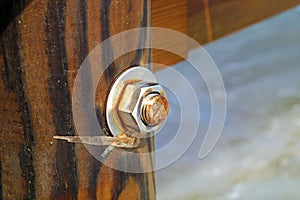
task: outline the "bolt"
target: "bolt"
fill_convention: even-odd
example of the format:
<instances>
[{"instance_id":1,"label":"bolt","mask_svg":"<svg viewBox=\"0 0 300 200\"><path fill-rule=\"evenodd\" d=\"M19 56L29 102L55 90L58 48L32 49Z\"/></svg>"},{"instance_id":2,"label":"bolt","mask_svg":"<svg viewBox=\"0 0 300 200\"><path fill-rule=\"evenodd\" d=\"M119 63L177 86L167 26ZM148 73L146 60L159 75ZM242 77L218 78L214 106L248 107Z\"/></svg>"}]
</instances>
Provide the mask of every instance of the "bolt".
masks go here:
<instances>
[{"instance_id":1,"label":"bolt","mask_svg":"<svg viewBox=\"0 0 300 200\"><path fill-rule=\"evenodd\" d=\"M137 66L129 69L123 72L117 78L112 86L107 99L106 112L106 120L111 133L115 136L126 131L128 133L135 137L146 137L161 127L168 114L168 103L166 94L162 86L159 85L155 77L151 71L143 67Z\"/></svg>"},{"instance_id":2,"label":"bolt","mask_svg":"<svg viewBox=\"0 0 300 200\"><path fill-rule=\"evenodd\" d=\"M133 132L148 133L157 130L162 124L162 123L166 118L168 114L168 103L167 98L163 89L159 84L155 84L142 82L137 82L128 84L125 88L118 106L118 113L123 123L127 130L133 130Z\"/></svg>"},{"instance_id":3,"label":"bolt","mask_svg":"<svg viewBox=\"0 0 300 200\"><path fill-rule=\"evenodd\" d=\"M157 93L150 93L150 94L146 96L142 104L140 114L142 119L146 126L151 126L151 127L160 125L166 118L168 114L168 103L167 99L163 96Z\"/></svg>"}]
</instances>

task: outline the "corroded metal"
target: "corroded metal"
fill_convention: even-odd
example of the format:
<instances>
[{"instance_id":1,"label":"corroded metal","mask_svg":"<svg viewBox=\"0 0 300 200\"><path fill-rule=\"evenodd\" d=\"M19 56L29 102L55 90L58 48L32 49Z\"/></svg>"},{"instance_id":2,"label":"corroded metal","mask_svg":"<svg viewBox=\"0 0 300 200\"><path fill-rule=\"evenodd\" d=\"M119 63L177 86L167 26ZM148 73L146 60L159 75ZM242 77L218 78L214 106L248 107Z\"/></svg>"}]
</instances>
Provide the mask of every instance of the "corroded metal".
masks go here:
<instances>
[{"instance_id":1,"label":"corroded metal","mask_svg":"<svg viewBox=\"0 0 300 200\"><path fill-rule=\"evenodd\" d=\"M165 96L156 93L152 93L147 96L146 97L142 104L141 109L141 117L143 121L147 126L151 126L152 127L157 126L163 123L163 121L167 118L168 112L168 102Z\"/></svg>"},{"instance_id":2,"label":"corroded metal","mask_svg":"<svg viewBox=\"0 0 300 200\"><path fill-rule=\"evenodd\" d=\"M134 67L125 71L117 78L112 87L108 97L106 114L108 127L113 135L117 135L125 131L130 133L135 136L141 136L154 131L160 128L168 113L168 105L166 93L162 87L157 82L156 78L150 70L142 67Z\"/></svg>"},{"instance_id":3,"label":"corroded metal","mask_svg":"<svg viewBox=\"0 0 300 200\"><path fill-rule=\"evenodd\" d=\"M115 137L107 136L55 136L53 137L54 139L65 140L68 142L73 143L83 143L91 145L113 146L115 147L124 148L135 148L137 147L139 143L139 139L134 137L129 137L126 133L122 133Z\"/></svg>"}]
</instances>

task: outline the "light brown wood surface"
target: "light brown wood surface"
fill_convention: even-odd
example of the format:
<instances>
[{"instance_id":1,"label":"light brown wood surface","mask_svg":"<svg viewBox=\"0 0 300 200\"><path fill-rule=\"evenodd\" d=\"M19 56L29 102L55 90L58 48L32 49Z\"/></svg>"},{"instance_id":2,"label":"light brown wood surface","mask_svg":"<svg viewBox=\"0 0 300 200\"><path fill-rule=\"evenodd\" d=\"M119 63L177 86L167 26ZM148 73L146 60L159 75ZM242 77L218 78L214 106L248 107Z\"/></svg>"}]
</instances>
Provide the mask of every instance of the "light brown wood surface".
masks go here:
<instances>
[{"instance_id":1,"label":"light brown wood surface","mask_svg":"<svg viewBox=\"0 0 300 200\"><path fill-rule=\"evenodd\" d=\"M187 34L187 20L188 22L187 15L188 9L186 0L176 0L166 1L156 0L152 0L152 27L158 27L165 28L181 32L182 33ZM177 62L178 62L184 59L179 56L163 50L153 49L153 62L169 66ZM174 40L173 44L166 44L164 49L171 49L175 48L180 50L184 54L188 52L187 45L184 41L178 41ZM165 38L160 36L156 36L152 38L152 42L160 43L164 43ZM154 71L159 70L159 68L154 68Z\"/></svg>"},{"instance_id":2,"label":"light brown wood surface","mask_svg":"<svg viewBox=\"0 0 300 200\"><path fill-rule=\"evenodd\" d=\"M186 34L197 41L202 45L232 33L276 14L292 7L300 4L300 0L172 0L166 1L156 0L152 0L152 25L155 27L160 27L169 28ZM154 50L153 57L153 61L168 65L174 64L182 60L182 59L175 55L165 52ZM179 48L186 53L191 49L181 42L174 41L173 44L168 44L175 48ZM152 38L154 40L163 42L164 38Z\"/></svg>"}]
</instances>

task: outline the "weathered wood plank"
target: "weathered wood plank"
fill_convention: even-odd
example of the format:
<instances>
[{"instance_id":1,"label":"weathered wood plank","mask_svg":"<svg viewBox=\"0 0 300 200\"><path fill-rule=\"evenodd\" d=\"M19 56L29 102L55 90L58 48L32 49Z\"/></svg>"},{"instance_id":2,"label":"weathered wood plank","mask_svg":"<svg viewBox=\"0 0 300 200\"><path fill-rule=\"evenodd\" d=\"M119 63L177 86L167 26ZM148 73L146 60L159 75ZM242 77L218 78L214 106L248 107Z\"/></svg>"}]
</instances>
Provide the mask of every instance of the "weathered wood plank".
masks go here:
<instances>
[{"instance_id":1,"label":"weathered wood plank","mask_svg":"<svg viewBox=\"0 0 300 200\"><path fill-rule=\"evenodd\" d=\"M159 27L171 29L182 33L187 34L188 10L187 4L187 0L174 0L170 1L152 0L152 27ZM153 49L153 62L163 64L167 66L183 60L182 58L178 56L163 50ZM183 55L187 53L188 49L187 44L183 41L175 41L171 44L167 44L166 49L171 46L171 49L177 48L182 51ZM153 42L158 43L164 43L165 38L157 36L152 38ZM160 70L155 68L154 68L154 70Z\"/></svg>"},{"instance_id":2,"label":"weathered wood plank","mask_svg":"<svg viewBox=\"0 0 300 200\"><path fill-rule=\"evenodd\" d=\"M300 4L300 0L246 0L242 1L238 0L204 0L200 1L188 0L188 34L197 41L203 44L219 38L241 29L252 24L271 16L297 5ZM209 15L206 14L207 10L208 8ZM209 25L206 23L210 21Z\"/></svg>"},{"instance_id":3,"label":"weathered wood plank","mask_svg":"<svg viewBox=\"0 0 300 200\"><path fill-rule=\"evenodd\" d=\"M72 95L73 84L79 68L84 59L88 55L90 45L89 40L97 45L101 42L100 37L100 24L94 23L100 21L100 2L102 1L84 1L86 0L76 1L69 0L67 1L66 16L66 51L68 62L68 76L69 90ZM97 179L95 174L98 174L100 164L97 160L93 158L83 145L79 144L75 146L76 150L78 175L79 176L78 185L78 199L96 199L96 187ZM94 29L95 31L95 35L99 35L99 39L96 39L87 34ZM88 29L88 24L92 24L91 26L91 30ZM87 17L91 15L95 16L91 18ZM89 10L93 10L93 12L86 12ZM94 15L99 15L98 18ZM89 5L94 4L91 6Z\"/></svg>"},{"instance_id":4,"label":"weathered wood plank","mask_svg":"<svg viewBox=\"0 0 300 200\"><path fill-rule=\"evenodd\" d=\"M186 34L194 39L202 45L239 30L250 25L273 15L300 4L300 0L220 0L174 0L170 1L152 0L152 18L153 26L158 27L169 28ZM153 62L169 65L173 64L182 60L177 56L163 51L153 50ZM183 52L187 53L191 48L175 40L174 43L169 45L175 48L180 48ZM164 41L164 38L153 38L153 40Z\"/></svg>"},{"instance_id":5,"label":"weathered wood plank","mask_svg":"<svg viewBox=\"0 0 300 200\"><path fill-rule=\"evenodd\" d=\"M52 136L56 133L55 124L52 111L51 95L49 92L49 80L50 74L49 63L49 59L47 50L48 46L47 39L48 41L45 17L47 13L48 6L47 2L33 2L24 9L18 23L18 27L15 31L20 32L20 50L22 61L21 65L23 73L24 81L23 89L31 106L32 119L32 128L34 132L34 149L33 153L35 178L35 194L37 198L41 196L47 197L51 197L51 194L53 185L59 185L59 181L56 182L54 176L55 172L56 152L56 146L53 142Z\"/></svg>"},{"instance_id":6,"label":"weathered wood plank","mask_svg":"<svg viewBox=\"0 0 300 200\"><path fill-rule=\"evenodd\" d=\"M18 19L15 20L5 31L1 38L1 51L4 62L1 63L1 71L2 75L1 86L1 124L1 151L2 175L3 199L22 198L22 197L31 198L35 198L35 174L33 164L34 133L32 129L31 112L30 105L25 94L23 89L24 83L24 78L22 74L20 50L19 46L20 36L15 30L18 25ZM15 41L11 45L10 41Z\"/></svg>"},{"instance_id":7,"label":"weathered wood plank","mask_svg":"<svg viewBox=\"0 0 300 200\"><path fill-rule=\"evenodd\" d=\"M216 39L229 34L259 21L283 11L296 5L300 4L300 0L249 0L245 1L233 0L210 0L209 4L211 16L212 28L213 38Z\"/></svg>"},{"instance_id":8,"label":"weathered wood plank","mask_svg":"<svg viewBox=\"0 0 300 200\"><path fill-rule=\"evenodd\" d=\"M74 144L53 140L53 135L76 135L72 119L71 98L74 81L81 63L85 58L100 42L113 35L126 30L150 25L150 0L127 0L123 1L113 0L87 0L43 1L33 0L14 17L9 16L9 22L4 26L0 36L1 40L0 66L1 70L0 89L0 136L1 198L6 199L127 199L155 199L155 189L153 173L142 173L138 174L121 172L106 166L92 157L82 144ZM119 72L131 66L144 64L150 61L150 50L136 50L117 59L100 81L95 99L102 128L107 131L104 115L106 96L110 85ZM136 152L153 152L153 138L148 139L143 144ZM141 35L131 40L130 45L137 46L150 38ZM125 44L111 44L111 49L104 49L112 52L117 48L126 48ZM107 159L118 160L114 156ZM149 165L153 158L149 158Z\"/></svg>"}]
</instances>

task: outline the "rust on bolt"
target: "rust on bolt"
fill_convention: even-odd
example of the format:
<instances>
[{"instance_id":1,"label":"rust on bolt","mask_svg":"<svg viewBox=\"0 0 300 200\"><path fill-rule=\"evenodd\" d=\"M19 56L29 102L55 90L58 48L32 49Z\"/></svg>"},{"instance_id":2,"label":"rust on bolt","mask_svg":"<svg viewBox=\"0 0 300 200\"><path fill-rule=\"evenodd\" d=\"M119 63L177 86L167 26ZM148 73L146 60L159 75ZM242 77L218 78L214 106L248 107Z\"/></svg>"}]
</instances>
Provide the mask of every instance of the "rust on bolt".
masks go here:
<instances>
[{"instance_id":1,"label":"rust on bolt","mask_svg":"<svg viewBox=\"0 0 300 200\"><path fill-rule=\"evenodd\" d=\"M168 114L168 100L162 95L155 93L153 94L149 94L145 99L142 104L141 113L141 117L144 123L148 126L156 126L161 124L166 118Z\"/></svg>"}]
</instances>

